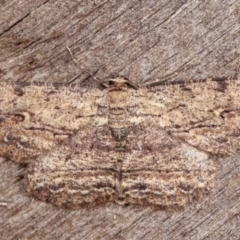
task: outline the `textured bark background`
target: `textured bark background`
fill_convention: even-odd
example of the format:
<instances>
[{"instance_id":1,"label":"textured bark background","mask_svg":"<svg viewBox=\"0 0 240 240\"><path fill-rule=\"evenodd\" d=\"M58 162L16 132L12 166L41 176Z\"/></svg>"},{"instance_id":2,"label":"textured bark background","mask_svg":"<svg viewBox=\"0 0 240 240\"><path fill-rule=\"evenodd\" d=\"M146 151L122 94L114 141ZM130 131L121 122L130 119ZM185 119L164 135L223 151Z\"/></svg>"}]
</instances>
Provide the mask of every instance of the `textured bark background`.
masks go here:
<instances>
[{"instance_id":1,"label":"textured bark background","mask_svg":"<svg viewBox=\"0 0 240 240\"><path fill-rule=\"evenodd\" d=\"M139 83L152 83L162 81L199 80L211 77L218 78L236 78L240 68L240 2L236 0L187 1L183 0L151 0L147 1L135 0L65 1L39 0L6 1L0 0L0 71L1 81L71 82L74 77L79 75L75 82L84 81L85 84L93 84L99 80L121 75ZM238 154L234 158L218 159L216 164L218 171L216 182L216 192L200 203L194 203L183 211L176 212L164 211L157 211L147 208L132 206L123 207L111 203L91 209L72 211L57 208L49 204L34 200L25 192L23 175L25 168L5 159L0 159L0 238L4 240L11 239L195 239L240 239L240 158ZM75 57L86 70L85 72L75 64L65 46L70 47ZM95 80L90 76L94 74Z\"/></svg>"}]
</instances>

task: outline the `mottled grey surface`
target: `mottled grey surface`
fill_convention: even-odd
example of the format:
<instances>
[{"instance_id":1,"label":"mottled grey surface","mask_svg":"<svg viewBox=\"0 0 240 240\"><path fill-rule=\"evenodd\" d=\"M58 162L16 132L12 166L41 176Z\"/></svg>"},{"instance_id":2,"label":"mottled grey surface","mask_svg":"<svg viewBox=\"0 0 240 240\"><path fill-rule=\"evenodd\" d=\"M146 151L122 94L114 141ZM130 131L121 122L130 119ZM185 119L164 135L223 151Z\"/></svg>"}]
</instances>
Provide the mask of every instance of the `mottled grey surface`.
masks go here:
<instances>
[{"instance_id":1,"label":"mottled grey surface","mask_svg":"<svg viewBox=\"0 0 240 240\"><path fill-rule=\"evenodd\" d=\"M239 58L240 32L240 5L240 1L156 1L57 1L14 1L0 1L1 14L0 19L0 73L1 81L32 81L67 82L77 74L81 74L77 81L87 79L86 84L92 83L92 79L74 63L66 49L66 44L70 47L75 57L85 69L99 79L122 75L136 82L146 81L154 82L158 79L173 81L177 80L202 79L209 77L232 77L238 74L240 66ZM0 234L2 239L131 239L238 239L240 226L240 178L239 174L240 157L224 159L218 158L217 192L200 204L192 205L181 212L154 211L147 207L123 207L116 204L75 211L60 209L48 204L33 200L25 191L22 177L24 168L7 160L0 160Z\"/></svg>"}]
</instances>

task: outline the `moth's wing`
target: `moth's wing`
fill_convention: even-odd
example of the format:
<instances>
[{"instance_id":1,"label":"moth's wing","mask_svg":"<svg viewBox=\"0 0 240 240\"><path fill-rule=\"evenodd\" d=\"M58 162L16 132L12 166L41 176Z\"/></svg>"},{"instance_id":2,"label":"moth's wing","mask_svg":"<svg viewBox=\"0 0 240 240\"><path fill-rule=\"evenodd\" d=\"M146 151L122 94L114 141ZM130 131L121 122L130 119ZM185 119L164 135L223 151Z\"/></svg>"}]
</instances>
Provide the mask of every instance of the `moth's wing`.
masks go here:
<instances>
[{"instance_id":1,"label":"moth's wing","mask_svg":"<svg viewBox=\"0 0 240 240\"><path fill-rule=\"evenodd\" d=\"M219 155L233 155L240 150L240 109L239 105L240 101L240 79L228 81L210 81L195 83L186 83L182 85L176 85L161 87L154 89L149 89L144 96L146 101L141 104L139 112L146 115L159 116L159 125L170 134L186 142L200 150Z\"/></svg>"},{"instance_id":2,"label":"moth's wing","mask_svg":"<svg viewBox=\"0 0 240 240\"><path fill-rule=\"evenodd\" d=\"M168 130L172 135L177 137L200 149L213 154L223 155L233 155L240 150L240 109L239 105L240 101L240 93L239 80L233 81L227 81L225 84L212 81L200 84L193 84L188 91L180 90L183 97L184 104L180 104L176 105L176 108L166 113L163 117L164 128Z\"/></svg>"},{"instance_id":3,"label":"moth's wing","mask_svg":"<svg viewBox=\"0 0 240 240\"><path fill-rule=\"evenodd\" d=\"M158 117L145 117L137 117L132 121L128 141L128 149L123 160L122 173L122 186L124 199L124 203L129 203L145 205L150 205L162 208L171 207L180 207L193 200L198 200L210 192L214 185L214 175L215 169L211 160L207 154L198 150L186 143L171 136L161 128Z\"/></svg>"},{"instance_id":4,"label":"moth's wing","mask_svg":"<svg viewBox=\"0 0 240 240\"><path fill-rule=\"evenodd\" d=\"M123 165L123 191L125 195L126 202L157 205L161 207L172 206L180 206L194 199L199 199L213 188L214 182L214 175L215 169L210 156L214 156L214 154L229 155L235 154L240 148L240 129L239 125L240 115L240 110L239 106L240 98L240 80L233 81L210 81L199 83L193 83L178 85L163 86L151 89L141 90L133 95L129 106L132 122L129 138L129 149Z\"/></svg>"},{"instance_id":5,"label":"moth's wing","mask_svg":"<svg viewBox=\"0 0 240 240\"><path fill-rule=\"evenodd\" d=\"M50 202L56 205L74 209L84 206L92 206L109 201L114 201L116 196L116 165L115 152L113 148L112 138L107 123L107 118L99 116L88 118L84 125L79 126L79 130L72 139L64 143L45 155L40 157L35 161L30 164L26 174L26 183L27 189L32 195L41 200Z\"/></svg>"},{"instance_id":6,"label":"moth's wing","mask_svg":"<svg viewBox=\"0 0 240 240\"><path fill-rule=\"evenodd\" d=\"M41 86L27 86L23 88L15 88L7 84L1 83L0 88L0 155L17 162L29 162L37 157L43 152L51 149L64 140L68 138L77 130L80 125L84 125L85 118L97 114L98 108L98 102L102 100L103 96L102 92L98 90L84 89L80 88L77 92L72 92L67 88L51 89Z\"/></svg>"}]
</instances>

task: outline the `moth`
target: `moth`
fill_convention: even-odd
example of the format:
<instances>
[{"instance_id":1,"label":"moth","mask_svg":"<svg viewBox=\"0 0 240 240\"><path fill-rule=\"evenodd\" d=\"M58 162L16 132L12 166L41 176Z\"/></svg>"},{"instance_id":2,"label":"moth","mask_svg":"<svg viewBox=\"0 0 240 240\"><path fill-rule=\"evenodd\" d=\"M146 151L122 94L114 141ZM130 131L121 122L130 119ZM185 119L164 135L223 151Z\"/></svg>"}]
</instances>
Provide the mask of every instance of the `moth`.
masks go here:
<instances>
[{"instance_id":1,"label":"moth","mask_svg":"<svg viewBox=\"0 0 240 240\"><path fill-rule=\"evenodd\" d=\"M131 204L136 204L160 208L180 208L193 201L198 201L209 195L214 190L216 167L216 162L218 158L235 154L240 148L240 129L239 125L240 117L240 79L215 81L210 79L203 82L191 82L150 87L137 87L128 80L121 77L117 77L104 83L104 89L89 87L77 86L73 89L65 86L39 86L35 85L15 86L5 83L0 83L0 156L10 159L18 163L26 163L25 183L27 191L36 198L63 207L74 209L93 206L108 202L115 202L122 205Z\"/></svg>"}]
</instances>

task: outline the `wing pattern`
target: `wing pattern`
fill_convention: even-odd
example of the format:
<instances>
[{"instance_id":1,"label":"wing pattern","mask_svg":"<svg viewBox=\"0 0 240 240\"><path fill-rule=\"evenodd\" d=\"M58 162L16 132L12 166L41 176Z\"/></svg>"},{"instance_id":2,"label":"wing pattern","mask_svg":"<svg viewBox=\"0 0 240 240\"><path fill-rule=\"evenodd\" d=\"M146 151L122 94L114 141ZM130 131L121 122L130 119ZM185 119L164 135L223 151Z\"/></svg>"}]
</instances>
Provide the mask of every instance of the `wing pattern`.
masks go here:
<instances>
[{"instance_id":1,"label":"wing pattern","mask_svg":"<svg viewBox=\"0 0 240 240\"><path fill-rule=\"evenodd\" d=\"M200 200L209 194L214 188L217 158L234 154L240 150L240 110L239 106L240 98L240 80L224 81L211 81L145 88L134 89L130 86L128 81L122 78L117 78L109 81L109 86L103 90L84 88L80 88L74 91L64 87L29 86L22 88L1 84L0 89L0 155L17 162L24 162L28 164L25 178L27 191L40 200L51 202L56 205L76 209L83 206L92 206L110 201L116 202L120 204L138 204L162 208L175 207L181 207L195 200Z\"/></svg>"}]
</instances>

